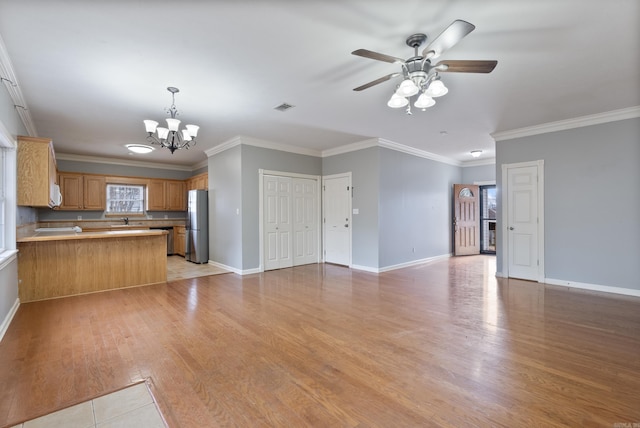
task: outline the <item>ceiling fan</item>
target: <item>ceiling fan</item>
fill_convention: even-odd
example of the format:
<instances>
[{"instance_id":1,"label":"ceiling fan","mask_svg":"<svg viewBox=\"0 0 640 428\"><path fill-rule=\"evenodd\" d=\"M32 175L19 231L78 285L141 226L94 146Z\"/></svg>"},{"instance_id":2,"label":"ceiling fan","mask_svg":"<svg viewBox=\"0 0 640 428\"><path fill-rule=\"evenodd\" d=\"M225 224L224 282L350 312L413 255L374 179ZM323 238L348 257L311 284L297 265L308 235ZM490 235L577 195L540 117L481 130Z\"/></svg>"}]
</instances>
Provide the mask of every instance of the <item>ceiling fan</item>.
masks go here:
<instances>
[{"instance_id":1,"label":"ceiling fan","mask_svg":"<svg viewBox=\"0 0 640 428\"><path fill-rule=\"evenodd\" d=\"M401 72L392 73L353 89L356 91L361 91L391 79L398 76L403 76L403 80L399 85L387 104L389 107L396 108L407 106L407 114L411 114L411 108L408 98L421 93L413 106L424 109L435 104L434 97L445 95L449 91L440 79L439 73L444 72L475 73L489 73L498 65L496 60L443 60L434 65L432 61L440 56L443 52L452 47L468 34L475 29L474 25L462 20L455 20L437 37L426 46L420 55L418 49L427 41L427 35L420 33L411 35L406 39L406 44L414 49L414 56L406 60L396 57L364 49L355 50L351 54L380 61L401 64Z\"/></svg>"}]
</instances>

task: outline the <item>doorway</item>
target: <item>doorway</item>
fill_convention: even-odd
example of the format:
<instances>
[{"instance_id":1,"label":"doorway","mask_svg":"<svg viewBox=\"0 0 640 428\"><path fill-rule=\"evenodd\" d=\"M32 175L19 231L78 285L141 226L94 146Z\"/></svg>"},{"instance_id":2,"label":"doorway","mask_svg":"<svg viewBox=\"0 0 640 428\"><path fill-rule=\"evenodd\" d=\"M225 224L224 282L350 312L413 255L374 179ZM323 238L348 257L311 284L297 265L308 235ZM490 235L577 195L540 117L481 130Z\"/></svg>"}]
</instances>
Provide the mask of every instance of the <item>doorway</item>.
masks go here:
<instances>
[{"instance_id":1,"label":"doorway","mask_svg":"<svg viewBox=\"0 0 640 428\"><path fill-rule=\"evenodd\" d=\"M502 165L502 220L501 231L502 255L504 276L540 282L544 282L545 273L544 264L544 160Z\"/></svg>"},{"instance_id":2,"label":"doorway","mask_svg":"<svg viewBox=\"0 0 640 428\"><path fill-rule=\"evenodd\" d=\"M259 202L260 234L260 251L261 271L290 267L305 264L316 263L320 262L320 217L319 213L320 199L320 177L298 174L273 171L259 170L260 189Z\"/></svg>"},{"instance_id":3,"label":"doorway","mask_svg":"<svg viewBox=\"0 0 640 428\"><path fill-rule=\"evenodd\" d=\"M323 214L324 259L325 262L348 266L351 266L351 243L352 237L351 230L352 196L351 173L332 175L323 177Z\"/></svg>"},{"instance_id":4,"label":"doorway","mask_svg":"<svg viewBox=\"0 0 640 428\"><path fill-rule=\"evenodd\" d=\"M480 253L485 254L496 254L496 224L497 202L496 198L497 194L496 189L496 184L492 185L481 185L479 189L480 197L480 240L481 244L480 249Z\"/></svg>"}]
</instances>

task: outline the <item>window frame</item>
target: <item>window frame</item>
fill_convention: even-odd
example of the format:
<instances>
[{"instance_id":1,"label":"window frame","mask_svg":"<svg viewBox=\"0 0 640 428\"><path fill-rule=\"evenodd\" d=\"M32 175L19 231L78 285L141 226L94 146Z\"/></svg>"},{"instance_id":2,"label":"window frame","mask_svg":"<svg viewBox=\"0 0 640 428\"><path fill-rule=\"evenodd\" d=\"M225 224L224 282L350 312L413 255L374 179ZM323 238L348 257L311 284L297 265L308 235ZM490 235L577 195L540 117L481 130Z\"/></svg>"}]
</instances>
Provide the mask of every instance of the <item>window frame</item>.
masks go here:
<instances>
[{"instance_id":1,"label":"window frame","mask_svg":"<svg viewBox=\"0 0 640 428\"><path fill-rule=\"evenodd\" d=\"M16 238L17 184L17 142L7 130L2 122L0 122L0 167L0 172L1 176L0 181L0 209L2 218L0 222L0 270L9 264L16 256L17 251Z\"/></svg>"},{"instance_id":2,"label":"window frame","mask_svg":"<svg viewBox=\"0 0 640 428\"><path fill-rule=\"evenodd\" d=\"M120 179L118 180L112 180L106 179L105 198L105 211L104 213L105 217L120 217L124 216L129 217L142 217L146 216L147 192L147 183L136 180L132 180L128 181ZM131 187L140 187L141 191L140 193L142 197L140 200L141 206L141 211L131 211L125 212L109 211L110 205L109 188L110 186Z\"/></svg>"}]
</instances>

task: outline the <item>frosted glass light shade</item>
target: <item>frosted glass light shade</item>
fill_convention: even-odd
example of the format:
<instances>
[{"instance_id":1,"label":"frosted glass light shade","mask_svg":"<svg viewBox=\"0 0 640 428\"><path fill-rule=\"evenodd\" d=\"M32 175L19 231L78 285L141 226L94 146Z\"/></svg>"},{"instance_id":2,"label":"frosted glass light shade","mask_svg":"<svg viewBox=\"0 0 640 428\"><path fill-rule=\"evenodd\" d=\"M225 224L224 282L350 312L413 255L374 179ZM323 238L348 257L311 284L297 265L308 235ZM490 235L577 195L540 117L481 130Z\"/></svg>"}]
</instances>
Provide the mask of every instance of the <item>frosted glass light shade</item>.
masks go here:
<instances>
[{"instance_id":1,"label":"frosted glass light shade","mask_svg":"<svg viewBox=\"0 0 640 428\"><path fill-rule=\"evenodd\" d=\"M394 108L399 108L403 107L407 105L409 101L404 97L401 96L396 93L394 93L389 100L387 104L389 107Z\"/></svg>"},{"instance_id":2,"label":"frosted glass light shade","mask_svg":"<svg viewBox=\"0 0 640 428\"><path fill-rule=\"evenodd\" d=\"M198 129L199 131L199 126L191 124L187 124L186 127L186 128L188 132L191 137L197 137Z\"/></svg>"},{"instance_id":3,"label":"frosted glass light shade","mask_svg":"<svg viewBox=\"0 0 640 428\"><path fill-rule=\"evenodd\" d=\"M434 80L429 86L426 92L427 95L431 97L437 97L442 96L448 93L448 89L441 80Z\"/></svg>"},{"instance_id":4,"label":"frosted glass light shade","mask_svg":"<svg viewBox=\"0 0 640 428\"><path fill-rule=\"evenodd\" d=\"M187 129L183 129L182 132L182 139L185 141L190 141L192 140L191 136L188 131Z\"/></svg>"},{"instance_id":5,"label":"frosted glass light shade","mask_svg":"<svg viewBox=\"0 0 640 428\"><path fill-rule=\"evenodd\" d=\"M144 121L146 132L151 133L155 132L158 124L158 122L151 120L144 120Z\"/></svg>"},{"instance_id":6,"label":"frosted glass light shade","mask_svg":"<svg viewBox=\"0 0 640 428\"><path fill-rule=\"evenodd\" d=\"M414 104L415 108L425 109L434 105L435 104L435 100L424 93L418 97L418 98Z\"/></svg>"},{"instance_id":7,"label":"frosted glass light shade","mask_svg":"<svg viewBox=\"0 0 640 428\"><path fill-rule=\"evenodd\" d=\"M158 127L157 129L158 139L163 140L164 140L167 138L169 131L169 129L162 127Z\"/></svg>"},{"instance_id":8,"label":"frosted glass light shade","mask_svg":"<svg viewBox=\"0 0 640 428\"><path fill-rule=\"evenodd\" d=\"M171 131L178 131L180 122L180 120L171 118L166 118L168 129Z\"/></svg>"},{"instance_id":9,"label":"frosted glass light shade","mask_svg":"<svg viewBox=\"0 0 640 428\"><path fill-rule=\"evenodd\" d=\"M419 89L417 85L410 79L405 79L400 85L396 91L396 95L403 97L410 97L418 93Z\"/></svg>"},{"instance_id":10,"label":"frosted glass light shade","mask_svg":"<svg viewBox=\"0 0 640 428\"><path fill-rule=\"evenodd\" d=\"M139 154L144 154L149 153L154 150L155 150L155 148L147 145L135 144L128 144L124 146L130 151Z\"/></svg>"}]
</instances>

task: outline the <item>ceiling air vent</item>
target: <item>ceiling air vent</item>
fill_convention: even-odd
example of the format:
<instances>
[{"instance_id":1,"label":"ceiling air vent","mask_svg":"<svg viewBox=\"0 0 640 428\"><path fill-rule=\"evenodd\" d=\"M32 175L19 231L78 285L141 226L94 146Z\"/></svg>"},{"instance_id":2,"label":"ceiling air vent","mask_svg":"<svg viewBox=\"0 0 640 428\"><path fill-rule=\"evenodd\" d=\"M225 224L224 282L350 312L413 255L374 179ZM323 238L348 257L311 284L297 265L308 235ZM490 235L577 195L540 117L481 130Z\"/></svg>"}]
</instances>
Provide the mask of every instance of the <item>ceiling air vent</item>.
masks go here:
<instances>
[{"instance_id":1,"label":"ceiling air vent","mask_svg":"<svg viewBox=\"0 0 640 428\"><path fill-rule=\"evenodd\" d=\"M295 107L296 106L287 103L283 103L273 108L276 110L283 112Z\"/></svg>"}]
</instances>

